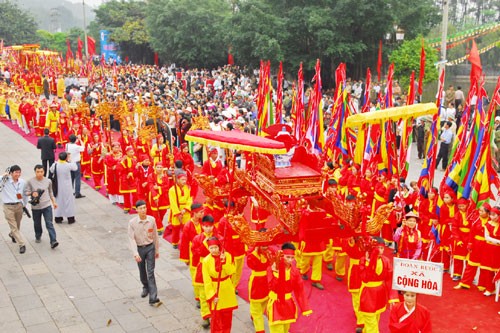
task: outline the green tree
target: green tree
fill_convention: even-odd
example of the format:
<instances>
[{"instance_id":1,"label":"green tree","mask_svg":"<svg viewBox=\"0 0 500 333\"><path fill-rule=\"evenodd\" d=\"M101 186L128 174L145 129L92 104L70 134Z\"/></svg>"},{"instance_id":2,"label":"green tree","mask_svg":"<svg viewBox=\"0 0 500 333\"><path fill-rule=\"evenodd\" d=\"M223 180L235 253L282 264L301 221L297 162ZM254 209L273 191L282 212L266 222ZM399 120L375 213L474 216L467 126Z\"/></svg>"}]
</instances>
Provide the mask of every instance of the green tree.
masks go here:
<instances>
[{"instance_id":1,"label":"green tree","mask_svg":"<svg viewBox=\"0 0 500 333\"><path fill-rule=\"evenodd\" d=\"M119 45L120 52L123 58L128 56L131 61L136 62L152 62L154 56L150 47L150 38L145 26L146 10L146 5L144 1L130 0L132 1L116 0L112 0L101 5L95 10L96 16L96 21L90 25L90 31L92 36L99 36L99 30L109 30L111 40Z\"/></svg>"},{"instance_id":2,"label":"green tree","mask_svg":"<svg viewBox=\"0 0 500 333\"><path fill-rule=\"evenodd\" d=\"M32 43L36 41L36 35L37 25L33 17L28 13L19 8L16 4L7 0L0 3L0 40L4 40L5 45L10 45L28 43Z\"/></svg>"},{"instance_id":3,"label":"green tree","mask_svg":"<svg viewBox=\"0 0 500 333\"><path fill-rule=\"evenodd\" d=\"M37 30L36 32L37 42L40 43L41 49L46 49L62 53L62 54L66 54L67 48L66 40L68 37L67 33L59 32L53 34L47 31L43 30ZM72 49L75 54L77 49Z\"/></svg>"},{"instance_id":4,"label":"green tree","mask_svg":"<svg viewBox=\"0 0 500 333\"><path fill-rule=\"evenodd\" d=\"M285 60L285 53L283 41L287 39L287 33L284 19L274 13L274 8L266 0L257 0L253 1L240 1L236 2L238 10L226 21L226 27L227 33L225 39L226 43L232 46L233 53L238 63L257 67L261 59L270 60L275 63L279 61Z\"/></svg>"},{"instance_id":5,"label":"green tree","mask_svg":"<svg viewBox=\"0 0 500 333\"><path fill-rule=\"evenodd\" d=\"M230 4L224 0L149 0L147 8L146 26L151 38L151 45L155 51L159 52L161 59L184 66L213 67L224 63L227 56L228 46L224 41L225 32L224 27L224 22L231 12Z\"/></svg>"},{"instance_id":6,"label":"green tree","mask_svg":"<svg viewBox=\"0 0 500 333\"><path fill-rule=\"evenodd\" d=\"M410 40L405 40L400 47L391 54L389 58L390 62L394 63L395 70L394 77L399 80L401 87L405 88L408 86L410 77L412 71L415 71L415 79L418 80L420 68L420 59L422 40L422 36L417 36L417 38ZM425 83L437 80L438 76L438 72L436 66L434 65L438 60L438 55L437 50L428 46L424 45L426 55L424 84Z\"/></svg>"}]
</instances>

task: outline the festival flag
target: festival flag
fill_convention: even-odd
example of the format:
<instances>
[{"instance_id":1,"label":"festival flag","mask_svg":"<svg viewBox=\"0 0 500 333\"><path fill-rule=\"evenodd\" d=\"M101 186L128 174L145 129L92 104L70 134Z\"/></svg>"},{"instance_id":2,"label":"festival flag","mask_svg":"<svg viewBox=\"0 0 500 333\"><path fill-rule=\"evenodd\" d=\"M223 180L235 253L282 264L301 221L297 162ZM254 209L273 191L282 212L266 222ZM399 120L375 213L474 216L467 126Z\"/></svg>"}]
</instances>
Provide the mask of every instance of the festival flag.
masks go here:
<instances>
[{"instance_id":1,"label":"festival flag","mask_svg":"<svg viewBox=\"0 0 500 333\"><path fill-rule=\"evenodd\" d=\"M393 107L393 85L394 67L394 63L391 63L388 70L385 97L385 108L389 108Z\"/></svg>"},{"instance_id":2,"label":"festival flag","mask_svg":"<svg viewBox=\"0 0 500 333\"><path fill-rule=\"evenodd\" d=\"M482 67L480 58L479 54L475 40L472 40L472 46L469 54L468 59L472 66L471 68L470 77L470 81L472 85L475 82L479 81L480 78L482 74Z\"/></svg>"},{"instance_id":3,"label":"festival flag","mask_svg":"<svg viewBox=\"0 0 500 333\"><path fill-rule=\"evenodd\" d=\"M378 58L377 65L377 79L380 84L381 81L381 77L382 59L382 40L379 40Z\"/></svg>"},{"instance_id":4,"label":"festival flag","mask_svg":"<svg viewBox=\"0 0 500 333\"><path fill-rule=\"evenodd\" d=\"M483 103L487 96L482 83L479 79L482 75L480 60L476 47L476 51L471 50L470 58L473 65L471 69L471 86L466 103L462 120L463 125L456 137L452 151L453 157L451 167L449 167L442 182L442 186L449 186L457 193L457 197L463 197L469 200L473 187L473 181L475 181L476 190L478 193L486 193L484 188L479 185L483 180L489 183L490 171L486 165L487 163L491 164L491 159L484 155L485 148L491 154L491 132L493 128L492 111L488 112L484 110ZM470 106L475 103L475 108ZM473 120L471 123L468 117ZM475 48L475 42L472 47Z\"/></svg>"},{"instance_id":5,"label":"festival flag","mask_svg":"<svg viewBox=\"0 0 500 333\"><path fill-rule=\"evenodd\" d=\"M427 144L426 148L420 176L418 182L421 194L426 194L433 186L434 174L436 166L436 161L438 141L439 125L440 125L439 118L439 111L433 117L431 126L429 131L427 134ZM436 101L436 105L438 109L442 102L445 79L445 67L443 67L440 72L438 83L438 89Z\"/></svg>"},{"instance_id":6,"label":"festival flag","mask_svg":"<svg viewBox=\"0 0 500 333\"><path fill-rule=\"evenodd\" d=\"M475 203L478 208L491 199L496 200L490 185L494 185L497 189L497 191L500 190L500 180L492 162L491 144L494 139L493 133L494 129L494 121L496 108L500 105L500 76L497 81L497 84L492 96L492 101L489 107L487 123L488 123L488 131L483 141L480 164L472 185L471 200Z\"/></svg>"},{"instance_id":7,"label":"festival flag","mask_svg":"<svg viewBox=\"0 0 500 333\"><path fill-rule=\"evenodd\" d=\"M66 67L71 67L71 62L74 58L74 57L73 53L71 49L70 40L68 39L66 39L67 48L66 57Z\"/></svg>"},{"instance_id":8,"label":"festival flag","mask_svg":"<svg viewBox=\"0 0 500 333\"><path fill-rule=\"evenodd\" d=\"M370 68L367 68L366 77L365 90L364 103L361 108L361 112L364 113L370 111L370 102L371 82L371 73Z\"/></svg>"},{"instance_id":9,"label":"festival flag","mask_svg":"<svg viewBox=\"0 0 500 333\"><path fill-rule=\"evenodd\" d=\"M83 57L82 56L83 41L81 40L80 36L78 36L77 45L77 58L80 60L82 60Z\"/></svg>"},{"instance_id":10,"label":"festival flag","mask_svg":"<svg viewBox=\"0 0 500 333\"><path fill-rule=\"evenodd\" d=\"M159 57L158 52L154 52L154 64L155 66L159 66Z\"/></svg>"},{"instance_id":11,"label":"festival flag","mask_svg":"<svg viewBox=\"0 0 500 333\"><path fill-rule=\"evenodd\" d=\"M88 36L87 37L87 46L88 56L91 57L96 54L96 48L95 41L92 37Z\"/></svg>"},{"instance_id":12,"label":"festival flag","mask_svg":"<svg viewBox=\"0 0 500 333\"><path fill-rule=\"evenodd\" d=\"M274 114L272 99L272 88L270 72L270 61L265 62L261 62L261 72L259 73L260 81L259 79L258 108L258 135L262 136L266 134L262 131L266 128L274 124L275 119Z\"/></svg>"},{"instance_id":13,"label":"festival flag","mask_svg":"<svg viewBox=\"0 0 500 333\"><path fill-rule=\"evenodd\" d=\"M297 142L301 142L302 138L305 133L304 128L304 88L303 69L303 65L301 61L298 72L298 77L296 93L293 100L294 111L293 113L295 117L294 128L294 135L297 140Z\"/></svg>"},{"instance_id":14,"label":"festival flag","mask_svg":"<svg viewBox=\"0 0 500 333\"><path fill-rule=\"evenodd\" d=\"M282 62L280 61L278 74L277 77L277 90L276 95L277 93L276 106L276 116L275 123L282 123L282 119L283 97L283 73Z\"/></svg>"},{"instance_id":15,"label":"festival flag","mask_svg":"<svg viewBox=\"0 0 500 333\"><path fill-rule=\"evenodd\" d=\"M235 65L234 64L234 58L231 52L232 52L232 48L230 47L228 51L228 57L227 64L231 66Z\"/></svg>"},{"instance_id":16,"label":"festival flag","mask_svg":"<svg viewBox=\"0 0 500 333\"><path fill-rule=\"evenodd\" d=\"M413 128L413 119L408 119L400 120L399 125L402 128L401 139L398 158L399 158L399 162L400 178L406 178L408 173L410 163L411 155L412 140L413 136L412 134ZM413 105L415 100L415 73L413 70L410 77L410 82L408 92L407 105Z\"/></svg>"},{"instance_id":17,"label":"festival flag","mask_svg":"<svg viewBox=\"0 0 500 333\"><path fill-rule=\"evenodd\" d=\"M348 149L346 140L345 125L348 113L347 113L345 101L345 93L344 89L346 81L346 68L345 63L340 63L335 71L336 85L334 96L334 103L332 109L332 114L331 121L328 127L328 132L327 136L328 148L337 153L347 157L348 153Z\"/></svg>"},{"instance_id":18,"label":"festival flag","mask_svg":"<svg viewBox=\"0 0 500 333\"><path fill-rule=\"evenodd\" d=\"M408 90L407 103L407 105L413 105L415 101L416 94L415 93L415 73L413 70L410 77L410 82ZM420 85L419 87L419 92L420 90ZM419 94L421 94L420 91Z\"/></svg>"},{"instance_id":19,"label":"festival flag","mask_svg":"<svg viewBox=\"0 0 500 333\"><path fill-rule=\"evenodd\" d=\"M421 54L420 61L420 69L418 87L418 94L421 95L422 95L423 91L423 82L425 74L425 67L426 55L424 47L424 42L422 38Z\"/></svg>"},{"instance_id":20,"label":"festival flag","mask_svg":"<svg viewBox=\"0 0 500 333\"><path fill-rule=\"evenodd\" d=\"M310 142L309 151L312 153L322 153L324 148L325 141L324 137L323 118L322 87L320 59L317 59L315 70L315 75L312 81L314 82L314 88L311 92L311 95L309 101L309 113L307 121L306 140Z\"/></svg>"}]
</instances>

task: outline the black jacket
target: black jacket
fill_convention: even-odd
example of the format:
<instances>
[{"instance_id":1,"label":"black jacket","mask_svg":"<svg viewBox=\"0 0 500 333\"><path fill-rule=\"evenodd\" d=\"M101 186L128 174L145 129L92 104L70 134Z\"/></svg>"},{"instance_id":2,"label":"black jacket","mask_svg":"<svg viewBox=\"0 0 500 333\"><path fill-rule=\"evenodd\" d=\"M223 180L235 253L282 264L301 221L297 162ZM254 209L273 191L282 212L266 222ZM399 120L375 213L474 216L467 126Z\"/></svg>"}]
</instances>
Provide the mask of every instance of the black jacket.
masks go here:
<instances>
[{"instance_id":1,"label":"black jacket","mask_svg":"<svg viewBox=\"0 0 500 333\"><path fill-rule=\"evenodd\" d=\"M56 145L55 140L51 137L47 135L42 137L38 138L37 147L39 149L41 149L41 159L44 160L55 160L55 153Z\"/></svg>"}]
</instances>

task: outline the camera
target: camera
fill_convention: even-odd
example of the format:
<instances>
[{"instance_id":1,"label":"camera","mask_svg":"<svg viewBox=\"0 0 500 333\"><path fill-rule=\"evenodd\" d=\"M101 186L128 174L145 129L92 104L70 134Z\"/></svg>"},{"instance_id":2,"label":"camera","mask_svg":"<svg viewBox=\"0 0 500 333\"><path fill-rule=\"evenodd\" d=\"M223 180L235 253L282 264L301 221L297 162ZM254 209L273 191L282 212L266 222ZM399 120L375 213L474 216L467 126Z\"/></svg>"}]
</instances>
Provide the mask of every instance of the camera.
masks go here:
<instances>
[{"instance_id":1,"label":"camera","mask_svg":"<svg viewBox=\"0 0 500 333\"><path fill-rule=\"evenodd\" d=\"M46 190L40 189L36 189L38 190L33 191L31 195L31 197L29 203L33 206L39 205L41 197L45 191ZM35 197L34 198L33 193L37 193L39 195Z\"/></svg>"}]
</instances>

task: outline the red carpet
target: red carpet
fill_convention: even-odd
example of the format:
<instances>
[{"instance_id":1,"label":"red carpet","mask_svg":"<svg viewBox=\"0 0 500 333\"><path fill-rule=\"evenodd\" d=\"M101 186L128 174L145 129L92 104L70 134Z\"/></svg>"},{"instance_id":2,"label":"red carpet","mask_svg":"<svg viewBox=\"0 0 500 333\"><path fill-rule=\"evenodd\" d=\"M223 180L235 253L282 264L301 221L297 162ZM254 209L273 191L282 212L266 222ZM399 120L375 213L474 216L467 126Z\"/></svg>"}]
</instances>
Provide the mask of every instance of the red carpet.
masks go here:
<instances>
[{"instance_id":1,"label":"red carpet","mask_svg":"<svg viewBox=\"0 0 500 333\"><path fill-rule=\"evenodd\" d=\"M486 297L476 289L466 290L454 290L453 286L457 283L451 281L450 276L445 274L443 296L439 297L420 295L419 302L427 307L431 312L433 327L434 332L452 333L459 332L500 332L500 303L495 303L494 296ZM305 281L305 292L308 297L314 312L310 317L299 317L298 321L291 326L290 332L297 333L319 333L328 332L349 333L354 332L355 320L350 297L345 282L340 282L335 279L334 273L324 269L322 282L325 287L323 291L311 287L310 281ZM241 297L248 299L247 285L249 274L249 269L245 267L238 291ZM27 136L9 121L3 121L2 123L19 134L28 141L36 145L37 139L34 135ZM388 332L388 322L389 310L381 315L380 332ZM196 201L203 202L204 198L200 190ZM244 214L248 219L249 211L248 206ZM93 186L92 180L85 180L89 185ZM105 190L101 189L100 193L105 194Z\"/></svg>"}]
</instances>

